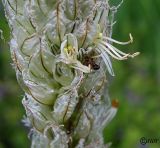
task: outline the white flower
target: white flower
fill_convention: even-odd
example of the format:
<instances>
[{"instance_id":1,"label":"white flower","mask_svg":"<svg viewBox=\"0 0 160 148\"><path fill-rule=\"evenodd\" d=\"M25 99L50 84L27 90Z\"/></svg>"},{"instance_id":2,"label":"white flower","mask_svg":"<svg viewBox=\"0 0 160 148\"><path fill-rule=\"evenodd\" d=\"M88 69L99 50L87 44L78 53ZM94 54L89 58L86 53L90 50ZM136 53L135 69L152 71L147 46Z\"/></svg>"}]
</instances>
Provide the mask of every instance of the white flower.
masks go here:
<instances>
[{"instance_id":1,"label":"white flower","mask_svg":"<svg viewBox=\"0 0 160 148\"><path fill-rule=\"evenodd\" d=\"M70 65L71 67L81 71L85 73L90 73L91 71L90 67L88 67L82 64L77 58L79 54L78 48L78 44L77 39L73 34L68 34L65 36L65 40L62 42L61 47L61 55L60 57L61 61L65 63L66 64Z\"/></svg>"}]
</instances>

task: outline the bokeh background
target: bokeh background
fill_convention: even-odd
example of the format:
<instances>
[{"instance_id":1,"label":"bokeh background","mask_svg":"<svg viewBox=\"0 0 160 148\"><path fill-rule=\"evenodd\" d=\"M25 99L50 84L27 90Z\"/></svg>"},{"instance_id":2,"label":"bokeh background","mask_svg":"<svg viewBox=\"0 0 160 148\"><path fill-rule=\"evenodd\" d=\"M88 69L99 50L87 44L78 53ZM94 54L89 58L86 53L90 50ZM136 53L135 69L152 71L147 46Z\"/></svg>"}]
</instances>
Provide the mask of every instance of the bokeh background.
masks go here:
<instances>
[{"instance_id":1,"label":"bokeh background","mask_svg":"<svg viewBox=\"0 0 160 148\"><path fill-rule=\"evenodd\" d=\"M129 52L140 51L141 55L133 59L125 61L113 61L113 65L116 75L117 76L110 80L110 91L109 91L111 99L118 99L120 104L118 112L116 116L108 126L104 129L104 138L106 143L112 141L112 148L159 148L160 144L148 144L143 146L139 143L140 137L153 138L160 138L160 0L124 0L124 2L119 9L115 17L117 22L113 28L113 38L124 41L128 38L128 34L131 32L134 38L134 43L125 47L117 46L124 51ZM8 43L10 38L10 32L4 14L2 5L0 1L0 28L3 32L4 40L0 39L0 148L29 148L30 144L27 134L28 132L21 122L22 119L25 112L21 103L23 93L18 85L16 81L15 73L12 67ZM110 3L116 5L121 1L118 0L110 0Z\"/></svg>"}]
</instances>

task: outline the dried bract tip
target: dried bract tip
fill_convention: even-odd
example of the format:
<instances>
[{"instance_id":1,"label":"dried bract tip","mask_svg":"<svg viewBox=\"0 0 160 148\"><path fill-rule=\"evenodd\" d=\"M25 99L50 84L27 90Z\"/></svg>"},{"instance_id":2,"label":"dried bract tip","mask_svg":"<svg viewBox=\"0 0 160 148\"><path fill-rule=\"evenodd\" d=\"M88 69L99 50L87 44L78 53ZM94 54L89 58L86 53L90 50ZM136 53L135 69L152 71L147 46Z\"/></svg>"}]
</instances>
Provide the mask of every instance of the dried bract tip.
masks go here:
<instances>
[{"instance_id":1,"label":"dried bract tip","mask_svg":"<svg viewBox=\"0 0 160 148\"><path fill-rule=\"evenodd\" d=\"M117 99L113 99L115 100L112 100L112 107L117 108L119 107L119 101Z\"/></svg>"}]
</instances>

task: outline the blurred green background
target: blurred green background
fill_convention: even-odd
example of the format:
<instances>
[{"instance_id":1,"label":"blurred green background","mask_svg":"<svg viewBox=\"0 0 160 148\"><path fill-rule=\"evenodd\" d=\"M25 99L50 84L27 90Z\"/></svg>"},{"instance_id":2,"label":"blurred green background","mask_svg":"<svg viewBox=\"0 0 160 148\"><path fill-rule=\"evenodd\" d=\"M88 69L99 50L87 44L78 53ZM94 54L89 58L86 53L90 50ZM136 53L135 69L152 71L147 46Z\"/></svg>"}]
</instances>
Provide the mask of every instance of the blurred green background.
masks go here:
<instances>
[{"instance_id":1,"label":"blurred green background","mask_svg":"<svg viewBox=\"0 0 160 148\"><path fill-rule=\"evenodd\" d=\"M133 59L125 61L113 61L113 65L116 75L110 82L110 97L113 99L118 99L120 103L118 112L116 116L104 131L105 142L109 142L112 141L112 148L159 148L160 144L148 144L145 146L140 145L139 141L141 137L152 138L160 138L160 71L160 0L151 1L151 0L125 0L115 17L117 22L113 28L113 38L124 41L128 38L128 34L131 32L134 38L134 43L124 47L118 46L121 50L128 52L140 51L141 55ZM30 145L27 134L28 132L21 122L21 120L25 112L21 103L23 93L18 85L16 81L15 73L11 65L12 61L10 57L9 47L8 45L10 32L4 15L2 4L0 2L0 28L3 32L5 40L0 40L0 148L29 148ZM117 0L110 0L111 3L116 5L121 1Z\"/></svg>"}]
</instances>

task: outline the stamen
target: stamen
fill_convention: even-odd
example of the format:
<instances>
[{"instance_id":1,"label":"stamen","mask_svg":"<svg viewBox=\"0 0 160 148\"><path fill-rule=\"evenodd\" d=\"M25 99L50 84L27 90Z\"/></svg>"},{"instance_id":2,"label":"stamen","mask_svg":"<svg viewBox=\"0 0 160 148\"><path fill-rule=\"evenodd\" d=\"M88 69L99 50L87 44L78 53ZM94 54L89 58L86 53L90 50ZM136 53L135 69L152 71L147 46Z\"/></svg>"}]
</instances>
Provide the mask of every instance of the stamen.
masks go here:
<instances>
[{"instance_id":1,"label":"stamen","mask_svg":"<svg viewBox=\"0 0 160 148\"><path fill-rule=\"evenodd\" d=\"M119 50L117 48L112 45L108 43L105 43L104 41L101 41L102 44L105 45L106 44L106 46L108 46L108 49L110 49L112 52L114 52L117 56L122 57L121 55L123 55L124 57L130 57L133 58L141 53L137 52L131 55L130 53L127 54ZM122 54L120 55L120 54Z\"/></svg>"},{"instance_id":2,"label":"stamen","mask_svg":"<svg viewBox=\"0 0 160 148\"><path fill-rule=\"evenodd\" d=\"M125 56L127 54L123 52L118 49L112 45L108 43L105 43L116 51L118 52L116 53L118 53Z\"/></svg>"},{"instance_id":3,"label":"stamen","mask_svg":"<svg viewBox=\"0 0 160 148\"><path fill-rule=\"evenodd\" d=\"M93 56L90 58L97 58L101 57L100 53L99 55Z\"/></svg>"},{"instance_id":4,"label":"stamen","mask_svg":"<svg viewBox=\"0 0 160 148\"><path fill-rule=\"evenodd\" d=\"M103 35L104 34L100 33L99 32L98 39L102 39Z\"/></svg>"},{"instance_id":5,"label":"stamen","mask_svg":"<svg viewBox=\"0 0 160 148\"><path fill-rule=\"evenodd\" d=\"M108 54L112 56L114 58L118 60L122 60L126 59L126 56L122 57L119 57L111 53L108 48L107 48L103 45L99 44L98 47L104 49L107 53L108 51Z\"/></svg>"},{"instance_id":6,"label":"stamen","mask_svg":"<svg viewBox=\"0 0 160 148\"><path fill-rule=\"evenodd\" d=\"M108 43L107 43L103 41L100 42L106 47L107 46L109 47L107 49L111 50L112 52L120 58L123 57L117 52L115 51L117 50L114 50L113 46ZM126 56L126 54L123 55Z\"/></svg>"},{"instance_id":7,"label":"stamen","mask_svg":"<svg viewBox=\"0 0 160 148\"><path fill-rule=\"evenodd\" d=\"M108 55L105 51L100 48L98 48L97 51L99 51L101 54L102 59L104 60L105 64L106 65L109 72L112 76L114 76L114 72L112 68L112 64Z\"/></svg>"},{"instance_id":8,"label":"stamen","mask_svg":"<svg viewBox=\"0 0 160 148\"><path fill-rule=\"evenodd\" d=\"M132 43L133 43L133 38L131 34L129 34L130 40L126 42L121 42L108 37L102 36L102 39L104 39L121 45L126 45Z\"/></svg>"},{"instance_id":9,"label":"stamen","mask_svg":"<svg viewBox=\"0 0 160 148\"><path fill-rule=\"evenodd\" d=\"M137 52L132 55L130 55L133 59L134 57L139 55L140 53L141 52Z\"/></svg>"},{"instance_id":10,"label":"stamen","mask_svg":"<svg viewBox=\"0 0 160 148\"><path fill-rule=\"evenodd\" d=\"M64 48L64 50L67 54L68 53L68 49L66 48Z\"/></svg>"}]
</instances>

